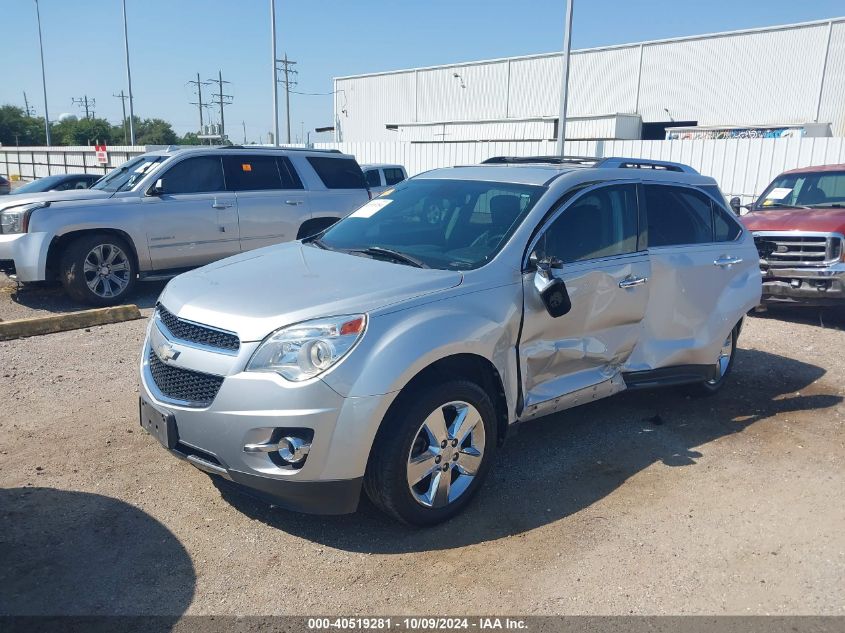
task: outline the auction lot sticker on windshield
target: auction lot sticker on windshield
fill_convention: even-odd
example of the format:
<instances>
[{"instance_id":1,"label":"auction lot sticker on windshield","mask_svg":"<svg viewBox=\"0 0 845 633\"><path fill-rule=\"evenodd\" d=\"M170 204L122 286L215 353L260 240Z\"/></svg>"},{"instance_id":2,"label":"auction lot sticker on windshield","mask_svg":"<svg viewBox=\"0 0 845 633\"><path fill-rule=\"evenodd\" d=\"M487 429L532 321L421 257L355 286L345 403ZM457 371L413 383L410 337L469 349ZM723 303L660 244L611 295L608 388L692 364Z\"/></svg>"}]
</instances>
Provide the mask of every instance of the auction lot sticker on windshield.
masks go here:
<instances>
[{"instance_id":1,"label":"auction lot sticker on windshield","mask_svg":"<svg viewBox=\"0 0 845 633\"><path fill-rule=\"evenodd\" d=\"M774 188L766 197L767 200L781 200L791 193L792 188Z\"/></svg>"},{"instance_id":2,"label":"auction lot sticker on windshield","mask_svg":"<svg viewBox=\"0 0 845 633\"><path fill-rule=\"evenodd\" d=\"M378 198L369 202L352 213L349 217L352 218L358 217L359 218L369 218L392 202L392 199L386 199Z\"/></svg>"}]
</instances>

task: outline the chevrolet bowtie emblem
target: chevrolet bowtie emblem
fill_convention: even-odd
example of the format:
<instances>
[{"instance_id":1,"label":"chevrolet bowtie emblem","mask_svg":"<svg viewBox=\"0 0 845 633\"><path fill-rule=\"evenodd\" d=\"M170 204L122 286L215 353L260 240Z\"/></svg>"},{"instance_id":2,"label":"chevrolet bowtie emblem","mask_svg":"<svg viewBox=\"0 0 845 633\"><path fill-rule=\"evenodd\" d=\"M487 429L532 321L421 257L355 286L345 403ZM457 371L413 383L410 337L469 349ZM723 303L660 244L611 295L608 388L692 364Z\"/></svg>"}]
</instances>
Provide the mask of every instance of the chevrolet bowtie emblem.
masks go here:
<instances>
[{"instance_id":1,"label":"chevrolet bowtie emblem","mask_svg":"<svg viewBox=\"0 0 845 633\"><path fill-rule=\"evenodd\" d=\"M176 350L168 343L163 343L154 349L159 359L166 363L179 358L180 352Z\"/></svg>"}]
</instances>

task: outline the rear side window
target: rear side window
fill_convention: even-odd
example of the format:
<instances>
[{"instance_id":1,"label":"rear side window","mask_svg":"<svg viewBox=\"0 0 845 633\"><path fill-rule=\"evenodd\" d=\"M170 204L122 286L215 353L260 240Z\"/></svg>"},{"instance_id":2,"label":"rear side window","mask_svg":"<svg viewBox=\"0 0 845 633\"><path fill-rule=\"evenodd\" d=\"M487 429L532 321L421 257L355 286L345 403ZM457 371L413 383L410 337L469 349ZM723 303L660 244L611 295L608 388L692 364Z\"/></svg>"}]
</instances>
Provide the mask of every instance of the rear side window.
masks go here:
<instances>
[{"instance_id":1,"label":"rear side window","mask_svg":"<svg viewBox=\"0 0 845 633\"><path fill-rule=\"evenodd\" d=\"M712 202L709 196L693 189L662 185L644 185L648 220L648 240L651 247L708 243L713 241L712 210Z\"/></svg>"},{"instance_id":2,"label":"rear side window","mask_svg":"<svg viewBox=\"0 0 845 633\"><path fill-rule=\"evenodd\" d=\"M220 157L204 156L202 157L189 158L178 163L168 170L162 177L164 188L163 193L170 194L208 193L225 191L226 190Z\"/></svg>"},{"instance_id":3,"label":"rear side window","mask_svg":"<svg viewBox=\"0 0 845 633\"><path fill-rule=\"evenodd\" d=\"M278 169L282 180L282 188L286 190L291 189L302 189L304 188L301 180L290 160L286 157L280 156L277 160Z\"/></svg>"},{"instance_id":4,"label":"rear side window","mask_svg":"<svg viewBox=\"0 0 845 633\"><path fill-rule=\"evenodd\" d=\"M365 172L365 176L368 187L381 187L381 182L379 172L376 168Z\"/></svg>"},{"instance_id":5,"label":"rear side window","mask_svg":"<svg viewBox=\"0 0 845 633\"><path fill-rule=\"evenodd\" d=\"M396 184L405 180L405 176L402 170L397 168L384 168L384 173L386 185L392 185Z\"/></svg>"},{"instance_id":6,"label":"rear side window","mask_svg":"<svg viewBox=\"0 0 845 633\"><path fill-rule=\"evenodd\" d=\"M587 193L573 202L551 225L539 243L543 257L554 256L566 263L637 252L638 220L636 185L615 185L601 188Z\"/></svg>"},{"instance_id":7,"label":"rear side window","mask_svg":"<svg viewBox=\"0 0 845 633\"><path fill-rule=\"evenodd\" d=\"M228 155L223 158L226 180L229 190L242 191L277 190L281 189L282 185L275 157L271 156Z\"/></svg>"},{"instance_id":8,"label":"rear side window","mask_svg":"<svg viewBox=\"0 0 845 633\"><path fill-rule=\"evenodd\" d=\"M363 172L358 164L354 159L346 158L312 157L306 158L328 189L366 189Z\"/></svg>"}]
</instances>

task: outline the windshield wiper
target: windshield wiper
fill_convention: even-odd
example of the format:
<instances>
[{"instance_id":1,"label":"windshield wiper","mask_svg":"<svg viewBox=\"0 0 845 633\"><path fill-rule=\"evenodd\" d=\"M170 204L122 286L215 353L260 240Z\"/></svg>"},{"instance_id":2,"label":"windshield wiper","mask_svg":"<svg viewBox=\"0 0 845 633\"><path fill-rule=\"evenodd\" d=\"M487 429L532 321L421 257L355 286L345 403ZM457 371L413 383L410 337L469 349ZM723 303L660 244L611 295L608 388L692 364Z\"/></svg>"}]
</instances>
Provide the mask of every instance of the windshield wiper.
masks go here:
<instances>
[{"instance_id":1,"label":"windshield wiper","mask_svg":"<svg viewBox=\"0 0 845 633\"><path fill-rule=\"evenodd\" d=\"M765 205L761 205L755 210L765 210L769 208L798 208L807 209L812 208L804 205L792 204L788 204L777 202L771 202Z\"/></svg>"},{"instance_id":2,"label":"windshield wiper","mask_svg":"<svg viewBox=\"0 0 845 633\"><path fill-rule=\"evenodd\" d=\"M837 202L832 203L822 203L812 204L807 207L809 208L844 208L845 204Z\"/></svg>"},{"instance_id":3,"label":"windshield wiper","mask_svg":"<svg viewBox=\"0 0 845 633\"><path fill-rule=\"evenodd\" d=\"M422 261L416 258L401 252L386 248L375 246L362 249L351 249L346 252L355 253L361 253L377 257L384 257L419 268L429 268L429 266Z\"/></svg>"}]
</instances>

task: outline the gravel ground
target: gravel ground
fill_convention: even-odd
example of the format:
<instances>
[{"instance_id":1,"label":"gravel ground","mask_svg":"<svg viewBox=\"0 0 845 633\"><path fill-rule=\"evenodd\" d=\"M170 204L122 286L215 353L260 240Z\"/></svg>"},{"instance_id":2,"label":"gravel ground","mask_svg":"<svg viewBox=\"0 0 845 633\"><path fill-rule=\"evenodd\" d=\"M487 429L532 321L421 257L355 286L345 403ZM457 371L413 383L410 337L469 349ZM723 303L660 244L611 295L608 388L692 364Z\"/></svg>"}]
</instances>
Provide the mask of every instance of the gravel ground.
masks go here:
<instances>
[{"instance_id":1,"label":"gravel ground","mask_svg":"<svg viewBox=\"0 0 845 633\"><path fill-rule=\"evenodd\" d=\"M730 384L716 397L696 401L673 391L628 393L527 424L499 453L491 477L469 510L448 524L424 531L403 527L382 517L365 501L357 514L341 517L312 517L269 508L171 457L137 426L137 364L145 321L135 321L0 344L0 614L547 614L845 614L845 362L845 318L812 310L792 310L747 319ZM48 288L16 294L3 288L0 319L58 309L63 300ZM159 287L142 296L141 305L151 306Z\"/></svg>"}]
</instances>

